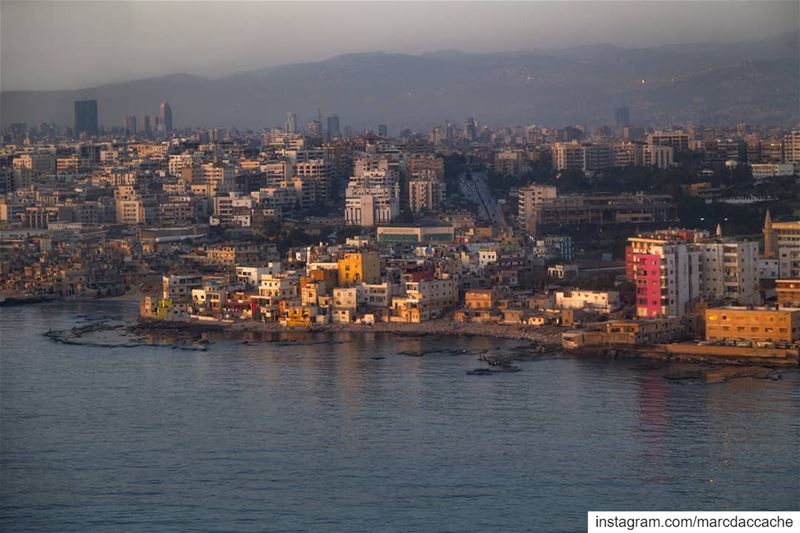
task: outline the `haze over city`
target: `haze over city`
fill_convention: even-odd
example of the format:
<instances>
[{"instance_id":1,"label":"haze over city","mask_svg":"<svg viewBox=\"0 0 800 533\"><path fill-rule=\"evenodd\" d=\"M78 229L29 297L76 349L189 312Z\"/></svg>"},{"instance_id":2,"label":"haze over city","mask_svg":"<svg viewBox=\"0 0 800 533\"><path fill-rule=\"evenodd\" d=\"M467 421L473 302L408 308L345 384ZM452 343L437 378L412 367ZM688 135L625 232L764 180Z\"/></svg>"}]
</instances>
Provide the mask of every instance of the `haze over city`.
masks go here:
<instances>
[{"instance_id":1,"label":"haze over city","mask_svg":"<svg viewBox=\"0 0 800 533\"><path fill-rule=\"evenodd\" d=\"M583 45L606 44L630 48L644 48L677 43L706 42L736 42L764 39L797 30L800 13L798 1L719 2L715 1L658 2L652 1L614 2L232 2L24 2L3 0L0 4L0 89L4 91L79 89L107 83L178 73L186 73L212 77L277 65L324 60L340 54L383 51L414 54L451 49L475 53L562 48Z\"/></svg>"}]
</instances>

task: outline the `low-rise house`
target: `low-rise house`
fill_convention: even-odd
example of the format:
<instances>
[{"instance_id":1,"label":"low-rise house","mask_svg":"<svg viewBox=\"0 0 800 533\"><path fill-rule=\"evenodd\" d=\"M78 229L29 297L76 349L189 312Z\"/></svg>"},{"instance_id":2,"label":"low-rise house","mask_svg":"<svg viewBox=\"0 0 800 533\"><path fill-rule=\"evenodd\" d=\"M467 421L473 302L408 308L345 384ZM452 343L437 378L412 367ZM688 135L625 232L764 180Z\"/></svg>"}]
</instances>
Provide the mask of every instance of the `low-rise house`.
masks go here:
<instances>
[{"instance_id":1,"label":"low-rise house","mask_svg":"<svg viewBox=\"0 0 800 533\"><path fill-rule=\"evenodd\" d=\"M493 289L472 289L465 292L465 308L470 310L491 309L497 306L497 292Z\"/></svg>"},{"instance_id":2,"label":"low-rise house","mask_svg":"<svg viewBox=\"0 0 800 533\"><path fill-rule=\"evenodd\" d=\"M555 306L562 309L571 309L592 310L605 313L609 313L618 308L620 304L619 295L618 291L589 291L574 290L563 292L558 290L555 294Z\"/></svg>"}]
</instances>

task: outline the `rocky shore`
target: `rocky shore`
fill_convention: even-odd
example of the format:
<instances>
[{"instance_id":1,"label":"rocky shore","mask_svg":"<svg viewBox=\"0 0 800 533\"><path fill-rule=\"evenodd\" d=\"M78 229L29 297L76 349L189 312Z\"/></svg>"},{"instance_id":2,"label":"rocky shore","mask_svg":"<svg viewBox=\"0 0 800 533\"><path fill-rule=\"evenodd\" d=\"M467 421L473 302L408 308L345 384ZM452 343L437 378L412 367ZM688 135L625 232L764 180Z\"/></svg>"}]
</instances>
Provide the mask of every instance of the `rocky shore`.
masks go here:
<instances>
[{"instance_id":1,"label":"rocky shore","mask_svg":"<svg viewBox=\"0 0 800 533\"><path fill-rule=\"evenodd\" d=\"M131 330L141 334L147 333L174 334L179 331L182 335L192 334L200 338L217 337L251 338L255 340L278 340L305 334L330 333L384 334L412 337L439 336L478 336L499 338L513 340L526 340L551 349L561 349L561 330L554 327L533 328L529 326L496 324L463 323L440 318L418 324L381 322L371 325L338 323L334 324L316 325L310 328L295 328L285 327L279 324L248 321L225 323L214 321L174 321L142 320L136 326L131 326Z\"/></svg>"}]
</instances>

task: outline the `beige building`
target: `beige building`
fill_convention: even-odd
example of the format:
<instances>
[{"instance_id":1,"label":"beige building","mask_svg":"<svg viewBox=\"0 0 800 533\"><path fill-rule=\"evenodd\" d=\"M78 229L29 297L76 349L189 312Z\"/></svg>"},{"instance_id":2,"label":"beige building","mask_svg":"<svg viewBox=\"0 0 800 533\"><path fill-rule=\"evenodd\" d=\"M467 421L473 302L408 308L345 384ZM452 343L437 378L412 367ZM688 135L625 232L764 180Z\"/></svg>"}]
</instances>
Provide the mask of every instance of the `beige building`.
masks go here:
<instances>
[{"instance_id":1,"label":"beige building","mask_svg":"<svg viewBox=\"0 0 800 533\"><path fill-rule=\"evenodd\" d=\"M549 199L553 199L557 197L557 190L555 186L549 185L537 185L534 184L518 189L518 223L529 232L528 225L534 213L535 207L542 204Z\"/></svg>"},{"instance_id":2,"label":"beige building","mask_svg":"<svg viewBox=\"0 0 800 533\"><path fill-rule=\"evenodd\" d=\"M419 173L410 179L408 183L409 199L409 206L412 212L429 211L434 211L438 209L445 194L445 183L436 179L432 171L427 170Z\"/></svg>"}]
</instances>

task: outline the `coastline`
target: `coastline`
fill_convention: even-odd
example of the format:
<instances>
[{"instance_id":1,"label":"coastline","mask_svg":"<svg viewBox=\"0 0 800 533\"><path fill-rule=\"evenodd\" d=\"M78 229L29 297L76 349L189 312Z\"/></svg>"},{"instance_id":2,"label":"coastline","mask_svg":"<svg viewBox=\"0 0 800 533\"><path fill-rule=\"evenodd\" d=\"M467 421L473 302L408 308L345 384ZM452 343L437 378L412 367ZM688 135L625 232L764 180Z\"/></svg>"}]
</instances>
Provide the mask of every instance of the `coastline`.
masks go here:
<instances>
[{"instance_id":1,"label":"coastline","mask_svg":"<svg viewBox=\"0 0 800 533\"><path fill-rule=\"evenodd\" d=\"M201 335L230 335L234 336L265 335L272 337L283 335L325 333L387 334L408 337L445 336L460 336L496 338L500 339L528 341L548 349L562 351L561 338L561 329L553 327L544 327L533 329L528 326L521 326L498 324L463 323L445 319L432 320L417 324L413 323L381 322L369 325L362 324L344 323L317 325L310 327L289 327L276 323L268 323L253 321L227 322L219 320L190 320L185 321L141 320L134 327L137 331L162 332L174 332L180 330L189 330Z\"/></svg>"}]
</instances>

